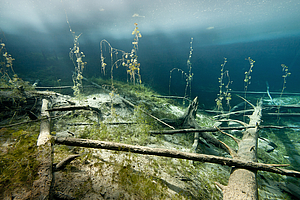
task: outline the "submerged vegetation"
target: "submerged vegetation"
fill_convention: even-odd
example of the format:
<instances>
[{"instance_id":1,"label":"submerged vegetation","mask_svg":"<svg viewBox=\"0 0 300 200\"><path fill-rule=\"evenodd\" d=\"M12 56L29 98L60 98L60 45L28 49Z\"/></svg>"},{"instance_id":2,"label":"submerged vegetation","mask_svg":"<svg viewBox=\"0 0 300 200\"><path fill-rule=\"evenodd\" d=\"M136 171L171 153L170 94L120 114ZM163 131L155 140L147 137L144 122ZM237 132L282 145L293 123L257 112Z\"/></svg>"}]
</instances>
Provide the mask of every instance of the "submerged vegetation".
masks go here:
<instances>
[{"instance_id":1,"label":"submerged vegetation","mask_svg":"<svg viewBox=\"0 0 300 200\"><path fill-rule=\"evenodd\" d=\"M110 43L106 40L105 39L101 40L100 44L101 58L101 71L105 76L106 74L107 69L107 64L105 61L106 57L105 56L105 52L106 46L104 45L107 45L108 49L108 55L110 62L110 69L111 81L112 87L114 84L114 78L113 74L114 68L118 68L121 66L125 66L126 68L127 74L130 78L127 77L127 83L129 79L135 86L136 82L137 84L141 84L142 82L140 72L140 64L138 61L138 50L139 40L142 36L139 30L138 29L137 23L134 23L135 27L132 33L133 36L134 34L134 38L132 43L133 47L130 53L128 53L122 50L115 48L112 47Z\"/></svg>"},{"instance_id":2,"label":"submerged vegetation","mask_svg":"<svg viewBox=\"0 0 300 200\"><path fill-rule=\"evenodd\" d=\"M81 51L80 50L79 43L79 39L81 35L82 34L76 35L74 31L72 31L70 23L69 23L67 15L66 14L66 19L69 26L70 32L72 33L73 39L73 48L70 48L69 56L75 68L75 72L74 70L72 77L73 83L74 84L72 88L73 90L73 94L79 98L82 88L83 70L87 63L88 62L84 62L83 59L85 56L83 52Z\"/></svg>"},{"instance_id":3,"label":"submerged vegetation","mask_svg":"<svg viewBox=\"0 0 300 200\"><path fill-rule=\"evenodd\" d=\"M179 68L172 68L174 69L170 70L169 85L169 95L171 95L171 87L172 75L173 71L177 71L176 70L182 74L185 80L186 84L185 86L184 97L187 97L192 98L192 81L194 74L192 72L192 64L191 60L193 51L193 45L192 47L193 42L193 38L191 38L190 43L190 49L188 58L187 62L187 66L188 72L186 72L183 70ZM183 101L183 105L185 103L184 99ZM189 91L189 96L188 94Z\"/></svg>"},{"instance_id":4,"label":"submerged vegetation","mask_svg":"<svg viewBox=\"0 0 300 200\"><path fill-rule=\"evenodd\" d=\"M282 70L282 71L284 74L282 75L283 81L282 89L280 94L280 98L279 98L281 101L281 98L285 89L286 89L286 81L287 77L291 75L291 73L290 73L288 68L285 64L281 64ZM279 103L277 112L280 113L280 105ZM280 119L280 118L279 114L278 117L278 123Z\"/></svg>"},{"instance_id":5,"label":"submerged vegetation","mask_svg":"<svg viewBox=\"0 0 300 200\"><path fill-rule=\"evenodd\" d=\"M251 73L252 73L255 61L249 57L245 60L248 60L250 65L249 70L245 72L244 83L244 98L247 98L247 95L248 87L251 83Z\"/></svg>"},{"instance_id":6,"label":"submerged vegetation","mask_svg":"<svg viewBox=\"0 0 300 200\"><path fill-rule=\"evenodd\" d=\"M215 99L216 103L217 109L223 111L223 103L222 103L225 98L226 102L229 111L231 108L230 104L231 96L231 88L229 87L232 83L232 81L230 79L229 72L228 70L224 70L225 66L227 62L227 58L224 58L224 62L225 63L221 64L221 69L220 78L218 78L219 84L219 93L217 98ZM226 85L225 86L224 80L226 77L227 81Z\"/></svg>"},{"instance_id":7,"label":"submerged vegetation","mask_svg":"<svg viewBox=\"0 0 300 200\"><path fill-rule=\"evenodd\" d=\"M80 35L75 35L66 19L74 39L74 46L70 50L69 55L75 67L75 71L72 78L74 98L69 96L65 99L59 95L62 99L54 103L55 107L73 108L77 105L84 106L91 106L86 110L68 110L56 115L52 122L53 129L51 134L60 137L69 137L105 141L190 152L194 139L194 133L179 133L172 135L151 135L150 130L164 130L165 128L156 118L170 122L183 116L185 109L172 100L162 98L150 88L142 84L137 51L141 36L136 23L132 34L134 38L132 43L133 47L130 53L112 47L108 41L104 40L100 42L101 53L100 57L102 74L106 75L109 65L111 80L105 80L95 77L90 79L98 88L84 88L82 82L84 80L83 71L87 63L83 61L84 53L79 51L79 39ZM80 199L91 194L109 198L128 199L218 199L223 197L215 182L226 185L230 175L230 167L179 159L140 155L115 151L99 150L77 147L65 146L54 144L54 170L57 163L68 156L74 154L81 156L67 165L65 169L54 171L55 180L53 188L57 191L62 191L75 198ZM15 129L0 128L1 149L0 154L0 197L13 193L18 188L23 188L29 193L32 183L37 177L37 171L39 164L36 159L37 155L36 140L38 136L38 123L23 125ZM266 146L260 147L257 154L260 162L265 162L273 164L291 163L290 169L298 167L299 155L296 155L299 148L298 142L290 139L297 136L298 129L287 131L283 136L278 132L271 129L261 131L265 141L273 141ZM4 43L0 43L1 63L1 87L5 89L10 88L21 96L24 91L34 89L29 83L21 80L15 73L12 66L14 59L6 50ZM224 61L221 67L219 81L219 92L215 100L217 109L226 115L223 102L226 101L227 109L231 110L231 81L228 70L224 69L228 59L224 57ZM269 181L276 181L283 187L288 180L282 176L265 172L258 172L261 197L289 199L287 195L281 193L273 194L267 188ZM187 62L187 72L178 68L174 68L170 71L169 90L173 71L181 72L186 81L184 97L192 97L192 81L193 77L191 60L193 49L193 38L191 38L189 55ZM195 114L197 123L201 127L212 127L216 124L230 126L230 120L218 120L211 115L197 110ZM196 153L230 157L225 151L213 147L202 138ZM248 87L251 82L251 75L255 61L248 57L250 68L245 72L244 83L244 97L246 98ZM120 66L126 67L127 77L127 83L114 80L113 71ZM236 151L240 146L225 134L213 133L213 137L229 145ZM287 66L282 65L284 82L280 97L280 101L286 85L286 78L291 74ZM242 139L242 131L231 131L230 134L240 140ZM298 183L296 179L291 179L294 184ZM289 120L283 122L289 127ZM291 155L292 146L296 147ZM74 189L74 185L81 187ZM231 121L236 122L238 118Z\"/></svg>"},{"instance_id":8,"label":"submerged vegetation","mask_svg":"<svg viewBox=\"0 0 300 200\"><path fill-rule=\"evenodd\" d=\"M14 94L15 95L22 96L22 92L30 90L33 90L34 88L33 86L29 85L29 83L24 81L20 78L18 76L15 72L13 68L13 61L15 60L12 56L12 55L8 53L5 47L5 43L1 42L1 39L0 41L0 88L3 89L12 89Z\"/></svg>"},{"instance_id":9,"label":"submerged vegetation","mask_svg":"<svg viewBox=\"0 0 300 200\"><path fill-rule=\"evenodd\" d=\"M17 130L4 128L0 129L0 141L1 145L0 150L0 196L2 199L4 194L8 194L18 188L23 188L26 192L30 191L32 185L37 176L37 169L39 164L37 160L36 161L37 151L36 142L38 134L39 126L21 126ZM26 196L25 192L23 196Z\"/></svg>"}]
</instances>

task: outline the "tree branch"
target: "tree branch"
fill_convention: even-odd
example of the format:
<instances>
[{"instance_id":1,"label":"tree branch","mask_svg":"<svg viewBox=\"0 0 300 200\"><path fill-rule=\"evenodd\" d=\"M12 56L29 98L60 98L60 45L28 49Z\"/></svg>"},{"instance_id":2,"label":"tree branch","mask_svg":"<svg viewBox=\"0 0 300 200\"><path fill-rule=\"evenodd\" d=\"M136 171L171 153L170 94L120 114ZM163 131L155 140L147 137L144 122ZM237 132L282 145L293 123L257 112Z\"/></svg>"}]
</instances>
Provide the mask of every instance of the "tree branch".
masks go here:
<instances>
[{"instance_id":1,"label":"tree branch","mask_svg":"<svg viewBox=\"0 0 300 200\"><path fill-rule=\"evenodd\" d=\"M110 142L94 140L82 139L78 138L58 137L53 137L53 141L57 144L61 144L65 145L92 148L106 149L110 150L121 151L136 153L150 155L162 156L167 157L184 159L205 162L215 163L223 165L232 166L253 170L257 170L266 171L279 174L300 178L300 172L292 170L288 170L279 168L266 164L254 162L250 162L237 159L227 158L217 156L202 154L190 153L173 150L164 149L158 148L153 148L141 146Z\"/></svg>"}]
</instances>

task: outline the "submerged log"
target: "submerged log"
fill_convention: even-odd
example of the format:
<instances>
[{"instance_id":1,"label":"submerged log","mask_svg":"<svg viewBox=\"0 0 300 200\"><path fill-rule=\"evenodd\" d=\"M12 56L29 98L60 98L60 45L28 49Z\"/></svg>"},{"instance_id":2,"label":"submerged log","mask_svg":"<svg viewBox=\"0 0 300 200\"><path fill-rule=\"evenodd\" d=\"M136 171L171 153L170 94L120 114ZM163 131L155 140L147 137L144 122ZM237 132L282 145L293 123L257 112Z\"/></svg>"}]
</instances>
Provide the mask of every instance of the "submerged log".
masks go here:
<instances>
[{"instance_id":1,"label":"submerged log","mask_svg":"<svg viewBox=\"0 0 300 200\"><path fill-rule=\"evenodd\" d=\"M85 139L66 137L53 137L53 141L57 144L82 147L104 149L111 150L128 152L149 155L162 156L166 157L184 159L196 161L205 162L215 163L228 166L233 166L246 169L253 170L258 170L271 172L294 177L300 178L300 172L292 170L288 170L275 167L278 166L288 166L286 165L276 165L245 161L240 159L236 159L228 158L218 156L203 154L191 153L174 150L165 149L157 148L153 148L142 146L111 142L95 140Z\"/></svg>"},{"instance_id":2,"label":"submerged log","mask_svg":"<svg viewBox=\"0 0 300 200\"><path fill-rule=\"evenodd\" d=\"M50 112L57 111L64 111L79 110L87 110L94 111L98 113L101 113L101 110L95 107L93 107L88 105L80 106L82 105L78 106L72 105L74 106L67 106L59 107L55 107L51 109L46 110Z\"/></svg>"},{"instance_id":3,"label":"submerged log","mask_svg":"<svg viewBox=\"0 0 300 200\"><path fill-rule=\"evenodd\" d=\"M32 191L32 195L31 199L52 199L51 193L50 188L51 190L52 178L52 147L50 139L51 139L50 130L50 116L49 112L45 111L48 109L49 100L43 99L42 102L41 115L46 118L45 119L41 121L40 130L40 132L37 143L38 149L38 155L37 159L40 163L38 169L38 179L34 181Z\"/></svg>"},{"instance_id":4,"label":"submerged log","mask_svg":"<svg viewBox=\"0 0 300 200\"><path fill-rule=\"evenodd\" d=\"M173 126L177 128L184 129L195 129L200 130L201 128L195 120L198 107L198 97L196 97L191 103L188 108L184 115L180 117L177 119L164 119L164 121ZM195 131L194 136L194 142L192 146L192 151L195 152L198 146L200 137L204 139L207 143L210 143L219 148L221 148L230 154L233 152L232 149L229 149L228 146L223 143L217 139L209 133L200 131Z\"/></svg>"},{"instance_id":5,"label":"submerged log","mask_svg":"<svg viewBox=\"0 0 300 200\"><path fill-rule=\"evenodd\" d=\"M244 167L234 166L232 169L230 177L227 186L222 186L223 196L223 200L230 200L234 199L236 200L249 199L253 200L258 199L258 195L257 176L256 178L257 173L257 169L245 169ZM254 128L247 128L243 133L242 140L238 144L239 148L237 154L239 160L243 160L245 162L257 162L257 158L258 134L258 130L257 125L259 125L261 121L261 116L262 104L261 100L258 105L254 107L254 111L250 118L249 126L257 126Z\"/></svg>"}]
</instances>

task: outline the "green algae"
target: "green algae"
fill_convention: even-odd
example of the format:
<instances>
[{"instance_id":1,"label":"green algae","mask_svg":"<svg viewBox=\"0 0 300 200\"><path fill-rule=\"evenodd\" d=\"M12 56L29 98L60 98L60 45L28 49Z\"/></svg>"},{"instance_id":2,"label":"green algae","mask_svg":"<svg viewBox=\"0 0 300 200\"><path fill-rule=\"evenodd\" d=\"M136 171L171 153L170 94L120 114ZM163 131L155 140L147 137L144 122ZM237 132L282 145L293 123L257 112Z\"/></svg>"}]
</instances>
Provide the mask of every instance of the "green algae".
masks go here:
<instances>
[{"instance_id":1,"label":"green algae","mask_svg":"<svg viewBox=\"0 0 300 200\"><path fill-rule=\"evenodd\" d=\"M28 127L28 132L22 129L16 130L3 128L0 130L1 140L2 145L0 155L0 197L6 192L13 191L15 188L22 187L28 188L32 186L33 181L37 178L37 169L39 164L37 160L36 161L37 149L36 142L38 134L38 131Z\"/></svg>"}]
</instances>

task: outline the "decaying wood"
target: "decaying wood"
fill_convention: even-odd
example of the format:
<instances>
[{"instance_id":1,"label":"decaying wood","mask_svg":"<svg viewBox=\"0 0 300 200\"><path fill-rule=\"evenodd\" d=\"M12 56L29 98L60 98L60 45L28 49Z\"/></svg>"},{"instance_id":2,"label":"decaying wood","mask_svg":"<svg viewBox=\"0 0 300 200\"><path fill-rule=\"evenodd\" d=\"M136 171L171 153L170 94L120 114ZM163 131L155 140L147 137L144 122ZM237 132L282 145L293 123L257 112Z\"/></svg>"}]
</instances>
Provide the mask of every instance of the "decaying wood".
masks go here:
<instances>
[{"instance_id":1,"label":"decaying wood","mask_svg":"<svg viewBox=\"0 0 300 200\"><path fill-rule=\"evenodd\" d=\"M300 105L298 104L292 104L290 105L263 105L266 107L274 107L275 109L275 106L277 110L278 108L276 107L285 108L300 108Z\"/></svg>"},{"instance_id":2,"label":"decaying wood","mask_svg":"<svg viewBox=\"0 0 300 200\"><path fill-rule=\"evenodd\" d=\"M237 144L240 143L241 140L237 138L232 135L225 132L221 130L219 129L221 128L216 127L214 127L218 129L218 131L227 136L233 139Z\"/></svg>"},{"instance_id":3,"label":"decaying wood","mask_svg":"<svg viewBox=\"0 0 300 200\"><path fill-rule=\"evenodd\" d=\"M236 200L249 199L253 200L258 199L258 192L257 179L256 177L257 173L257 169L247 169L243 167L242 168L238 166L234 166L232 169L227 186L222 187L223 195L223 200L230 200L234 199ZM256 126L255 128L247 128L243 133L242 140L238 144L239 148L237 154L239 159L248 162L257 162L257 158L256 156L257 152L258 140L258 130L257 125L259 125L261 120L261 114L262 106L261 108L262 101L255 107L252 105L254 107L254 111L252 115L247 117L251 118L250 119L249 126Z\"/></svg>"},{"instance_id":4,"label":"decaying wood","mask_svg":"<svg viewBox=\"0 0 300 200\"><path fill-rule=\"evenodd\" d=\"M292 170L288 170L275 167L271 165L267 164L246 161L239 159L235 159L204 154L191 153L174 150L147 147L135 145L131 145L119 143L103 141L76 138L66 137L53 137L54 142L57 144L82 147L103 149L128 152L142 154L160 156L175 158L191 160L195 161L215 163L223 165L232 166L243 168L251 170L258 170L271 172L288 176L296 177L300 178L300 172Z\"/></svg>"},{"instance_id":5,"label":"decaying wood","mask_svg":"<svg viewBox=\"0 0 300 200\"><path fill-rule=\"evenodd\" d=\"M249 128L253 128L257 127L258 129L269 128L277 129L294 128L300 128L299 126L275 126L271 125L267 126L255 125L257 126L246 126L228 127L222 127L214 128L216 127L211 127L196 129L185 129L167 130L155 130L149 131L149 133L154 135L159 134L164 134L171 135L181 133L181 134L195 132L217 132L218 130L219 129L223 131L230 130L241 130Z\"/></svg>"},{"instance_id":6,"label":"decaying wood","mask_svg":"<svg viewBox=\"0 0 300 200\"><path fill-rule=\"evenodd\" d=\"M69 96L54 92L50 91L40 91L32 90L28 91L24 91L16 92L11 90L14 88L10 88L12 89L8 91L0 91L0 96L1 98L14 99L22 99L26 98L27 99L35 97L40 98L59 97L57 96L69 98Z\"/></svg>"},{"instance_id":7,"label":"decaying wood","mask_svg":"<svg viewBox=\"0 0 300 200\"><path fill-rule=\"evenodd\" d=\"M57 111L63 111L78 110L89 110L94 111L98 113L101 113L101 110L95 107L92 107L88 105L81 106L77 106L73 105L75 106L68 106L56 107L46 110L50 112Z\"/></svg>"},{"instance_id":8,"label":"decaying wood","mask_svg":"<svg viewBox=\"0 0 300 200\"><path fill-rule=\"evenodd\" d=\"M57 87L35 87L35 89L68 89L73 87L75 86L61 86Z\"/></svg>"},{"instance_id":9,"label":"decaying wood","mask_svg":"<svg viewBox=\"0 0 300 200\"><path fill-rule=\"evenodd\" d=\"M64 116L68 114L69 113L55 116L49 116L51 117L44 116L40 118L39 119L26 121L12 124L0 126L0 128L6 128L20 125L24 124L37 122L42 121L46 119L56 119Z\"/></svg>"},{"instance_id":10,"label":"decaying wood","mask_svg":"<svg viewBox=\"0 0 300 200\"><path fill-rule=\"evenodd\" d=\"M185 129L167 130L159 130L155 131L153 130L148 132L151 134L167 134L169 135L181 133L181 134L195 132L215 132L220 131L217 129L224 130L242 130L246 128L254 128L254 126L247 127L241 126L237 127L218 127L220 128L211 127L195 129L193 128L189 129Z\"/></svg>"},{"instance_id":11,"label":"decaying wood","mask_svg":"<svg viewBox=\"0 0 300 200\"><path fill-rule=\"evenodd\" d=\"M300 95L300 93L293 93L283 92L285 93L279 92L270 92L270 94L277 95ZM268 92L261 92L251 91L247 91L247 94L265 94ZM232 89L231 93L234 93L245 94L245 91L233 91Z\"/></svg>"},{"instance_id":12,"label":"decaying wood","mask_svg":"<svg viewBox=\"0 0 300 200\"><path fill-rule=\"evenodd\" d=\"M212 118L216 118L227 117L231 115L237 115L244 114L255 111L253 109L249 109L247 110L243 110L230 112L217 115L216 115Z\"/></svg>"},{"instance_id":13,"label":"decaying wood","mask_svg":"<svg viewBox=\"0 0 300 200\"><path fill-rule=\"evenodd\" d=\"M81 155L77 154L75 155L71 155L61 161L57 164L55 166L55 170L60 170L62 169L68 164L75 159Z\"/></svg>"},{"instance_id":14,"label":"decaying wood","mask_svg":"<svg viewBox=\"0 0 300 200\"><path fill-rule=\"evenodd\" d=\"M51 139L50 130L50 116L49 112L46 111L48 108L49 101L47 99L43 99L42 102L41 115L46 118L45 119L41 121L40 130L40 132L37 143L38 149L38 155L37 159L39 162L38 174L39 178L38 179L34 181L32 191L32 199L52 199L51 192L50 192L52 181L52 147L50 139Z\"/></svg>"},{"instance_id":15,"label":"decaying wood","mask_svg":"<svg viewBox=\"0 0 300 200\"><path fill-rule=\"evenodd\" d=\"M273 115L280 116L278 115L283 116L300 116L300 113L266 113L269 115Z\"/></svg>"},{"instance_id":16,"label":"decaying wood","mask_svg":"<svg viewBox=\"0 0 300 200\"><path fill-rule=\"evenodd\" d=\"M102 124L109 125L126 125L137 124L137 122L106 122ZM94 125L96 124L94 123L68 123L67 125L71 126L75 126L88 125ZM101 124L97 124L95 125L100 125Z\"/></svg>"},{"instance_id":17,"label":"decaying wood","mask_svg":"<svg viewBox=\"0 0 300 200\"><path fill-rule=\"evenodd\" d=\"M185 97L175 96L166 96L152 95L151 97L161 98L172 99L181 99L185 100L189 102L193 102L191 100Z\"/></svg>"},{"instance_id":18,"label":"decaying wood","mask_svg":"<svg viewBox=\"0 0 300 200\"><path fill-rule=\"evenodd\" d=\"M168 122L167 123L172 125L178 128L189 129L195 129L200 130L201 128L198 124L195 119L197 113L198 105L198 97L195 97L195 98L189 106L186 112L182 116L177 119L166 119L164 120ZM231 154L234 150L230 149L230 147L226 145L222 142L217 139L209 133L200 131L196 131L194 134L194 141L192 147L192 151L195 152L198 146L200 137L204 139L207 143L210 143L219 148L221 148L227 152L227 153Z\"/></svg>"}]
</instances>

